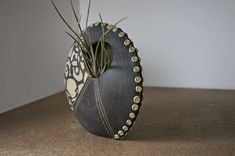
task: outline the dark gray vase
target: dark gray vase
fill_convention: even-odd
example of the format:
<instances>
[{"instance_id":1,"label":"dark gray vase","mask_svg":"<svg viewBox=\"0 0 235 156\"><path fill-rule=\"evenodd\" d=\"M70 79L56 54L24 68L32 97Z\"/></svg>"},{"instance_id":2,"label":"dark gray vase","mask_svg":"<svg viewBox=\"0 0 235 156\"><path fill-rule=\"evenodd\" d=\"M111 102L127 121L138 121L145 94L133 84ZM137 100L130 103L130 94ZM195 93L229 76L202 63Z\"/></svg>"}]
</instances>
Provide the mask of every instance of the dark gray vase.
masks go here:
<instances>
[{"instance_id":1,"label":"dark gray vase","mask_svg":"<svg viewBox=\"0 0 235 156\"><path fill-rule=\"evenodd\" d=\"M129 39L127 34L123 32L120 28L114 27L106 36L105 41L109 46L109 51L112 57L112 62L110 66L103 75L97 78L93 78L89 76L84 65L84 60L82 54L76 44L74 44L66 61L65 76L65 80L66 94L70 105L76 116L84 128L91 133L101 136L110 138L119 139L126 135L131 128L137 116L141 105L143 92L143 87L142 68L140 64L140 59L138 55L138 51L134 46L133 42ZM102 34L101 22L89 26L88 30L90 33L92 43L96 43ZM105 30L109 29L111 25L105 23Z\"/></svg>"}]
</instances>

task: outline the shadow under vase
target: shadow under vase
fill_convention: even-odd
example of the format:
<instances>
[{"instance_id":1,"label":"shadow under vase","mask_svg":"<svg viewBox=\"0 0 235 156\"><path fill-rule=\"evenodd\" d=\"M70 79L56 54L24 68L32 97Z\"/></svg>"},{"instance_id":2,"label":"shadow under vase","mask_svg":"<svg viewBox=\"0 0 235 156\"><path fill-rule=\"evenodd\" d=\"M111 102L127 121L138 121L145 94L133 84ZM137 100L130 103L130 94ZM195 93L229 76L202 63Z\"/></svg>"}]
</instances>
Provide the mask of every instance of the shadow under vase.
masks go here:
<instances>
[{"instance_id":1,"label":"shadow under vase","mask_svg":"<svg viewBox=\"0 0 235 156\"><path fill-rule=\"evenodd\" d=\"M143 104L135 125L129 134L126 138L127 140L152 141L200 141L214 139L218 139L235 138L235 96L227 95L225 91L198 90L186 89L181 89L155 88L151 88L145 91ZM234 92L228 94L235 94Z\"/></svg>"}]
</instances>

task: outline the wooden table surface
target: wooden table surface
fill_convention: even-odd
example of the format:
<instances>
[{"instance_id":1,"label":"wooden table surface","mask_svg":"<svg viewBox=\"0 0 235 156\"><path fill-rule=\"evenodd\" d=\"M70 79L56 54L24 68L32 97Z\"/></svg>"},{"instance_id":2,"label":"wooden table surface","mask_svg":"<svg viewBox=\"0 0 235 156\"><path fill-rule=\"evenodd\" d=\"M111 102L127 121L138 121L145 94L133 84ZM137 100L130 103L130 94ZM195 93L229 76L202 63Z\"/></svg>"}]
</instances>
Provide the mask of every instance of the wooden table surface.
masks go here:
<instances>
[{"instance_id":1,"label":"wooden table surface","mask_svg":"<svg viewBox=\"0 0 235 156\"><path fill-rule=\"evenodd\" d=\"M107 156L119 156L123 155L128 156L207 156L235 156L235 91L187 89L159 88L145 88L144 96L144 100L141 111L133 128L126 139L121 141L117 141L95 136L85 131L81 126L69 108L64 93L60 93L38 101L31 104L2 114L0 114L0 156L12 156L16 155L29 156L59 156L61 155L68 156L72 155L77 156Z\"/></svg>"}]
</instances>

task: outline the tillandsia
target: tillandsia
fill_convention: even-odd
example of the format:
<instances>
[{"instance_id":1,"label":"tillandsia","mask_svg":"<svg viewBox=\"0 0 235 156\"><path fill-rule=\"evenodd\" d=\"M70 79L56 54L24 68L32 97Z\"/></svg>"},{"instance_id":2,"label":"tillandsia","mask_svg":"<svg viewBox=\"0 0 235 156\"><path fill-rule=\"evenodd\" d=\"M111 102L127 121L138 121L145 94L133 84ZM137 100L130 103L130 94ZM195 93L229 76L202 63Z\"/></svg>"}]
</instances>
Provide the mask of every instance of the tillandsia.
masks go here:
<instances>
[{"instance_id":1,"label":"tillandsia","mask_svg":"<svg viewBox=\"0 0 235 156\"><path fill-rule=\"evenodd\" d=\"M77 14L75 10L74 5L72 0L70 0L70 4L73 12L73 14L77 23L77 27L76 31L71 27L62 15L57 7L54 2L54 0L51 0L53 6L58 14L62 20L64 22L71 32L67 31L66 30L66 34L70 36L74 41L80 50L84 59L84 62L87 73L92 77L96 78L98 77L102 74L110 67L112 60L111 54L109 52L107 47L107 43L105 42L105 38L108 33L121 22L127 18L128 17L125 17L119 20L115 23L108 29L106 30L104 27L104 23L101 15L99 12L99 17L101 25L102 30L102 34L96 43L92 43L90 33L88 29L88 24L91 5L91 0L89 0L86 19L86 25L84 30L82 30L80 22L81 22L81 16L77 16Z\"/></svg>"}]
</instances>

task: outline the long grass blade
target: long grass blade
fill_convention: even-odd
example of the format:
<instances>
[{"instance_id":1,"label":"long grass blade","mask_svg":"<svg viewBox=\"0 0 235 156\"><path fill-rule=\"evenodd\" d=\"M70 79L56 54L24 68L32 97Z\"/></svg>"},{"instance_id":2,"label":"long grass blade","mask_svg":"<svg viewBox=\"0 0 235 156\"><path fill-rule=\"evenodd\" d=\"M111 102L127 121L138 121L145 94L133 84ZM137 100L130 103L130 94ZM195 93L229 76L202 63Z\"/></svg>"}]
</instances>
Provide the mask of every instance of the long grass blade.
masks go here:
<instances>
[{"instance_id":1,"label":"long grass blade","mask_svg":"<svg viewBox=\"0 0 235 156\"><path fill-rule=\"evenodd\" d=\"M88 69L88 74L92 76L94 76L94 75L89 64L90 64L89 59L87 57L87 52L83 50L80 44L73 35L66 31L66 34L70 36L70 37L74 39L74 41L78 44L81 49L81 51L83 55L84 59L84 63L86 67L87 71Z\"/></svg>"},{"instance_id":2,"label":"long grass blade","mask_svg":"<svg viewBox=\"0 0 235 156\"><path fill-rule=\"evenodd\" d=\"M54 2L54 0L51 0L52 3L56 11L60 17L63 21L73 33L77 35L77 34L73 29L67 22L61 14L57 7L56 6Z\"/></svg>"},{"instance_id":3,"label":"long grass blade","mask_svg":"<svg viewBox=\"0 0 235 156\"><path fill-rule=\"evenodd\" d=\"M67 31L65 31L67 35L68 35L78 44L81 49L83 47L81 46L79 41L70 33Z\"/></svg>"},{"instance_id":4,"label":"long grass blade","mask_svg":"<svg viewBox=\"0 0 235 156\"><path fill-rule=\"evenodd\" d=\"M90 51L92 56L93 66L94 73L96 73L96 66L94 54L93 47L92 47L90 34L88 30L88 23L90 11L91 5L91 0L89 0L88 8L87 12L86 21L86 32L88 37L88 41L90 46Z\"/></svg>"},{"instance_id":5,"label":"long grass blade","mask_svg":"<svg viewBox=\"0 0 235 156\"><path fill-rule=\"evenodd\" d=\"M83 47L77 39L70 33L66 31L65 31L67 35L68 35L77 43L80 48L84 53L84 55L89 55L89 52L87 51L88 50L83 48Z\"/></svg>"},{"instance_id":6,"label":"long grass blade","mask_svg":"<svg viewBox=\"0 0 235 156\"><path fill-rule=\"evenodd\" d=\"M100 38L101 38L106 35L108 34L106 33L108 33L117 25L127 18L128 17L125 17L123 18L118 21L113 25L111 25L113 26L109 28Z\"/></svg>"},{"instance_id":7,"label":"long grass blade","mask_svg":"<svg viewBox=\"0 0 235 156\"><path fill-rule=\"evenodd\" d=\"M119 20L113 25L111 25L113 26L109 28L106 32L102 32L102 36L100 38L96 47L96 52L97 54L97 50L100 43L103 42L104 44L104 41L105 43L104 38L114 27L127 18L128 17L125 17ZM102 51L104 50L107 57L108 58L107 63L106 65L106 59L105 61L105 65L103 65L102 72L102 73L110 66L111 62L111 58L109 54L104 47L101 47L101 51ZM102 24L103 23L102 20L103 22L101 15L99 14Z\"/></svg>"},{"instance_id":8,"label":"long grass blade","mask_svg":"<svg viewBox=\"0 0 235 156\"><path fill-rule=\"evenodd\" d=\"M100 57L100 63L99 67L102 74L103 72L102 68L106 65L102 64L106 61L106 58L102 56L105 56L103 55L104 51L103 51L105 44L104 42L105 38L103 37L105 37L104 35L101 39L100 43L101 42L100 54L101 52ZM101 23L102 30L102 34L104 34L104 23L101 15L99 11L99 16ZM97 46L96 51L98 48ZM98 52L99 51L95 52L98 53Z\"/></svg>"},{"instance_id":9,"label":"long grass blade","mask_svg":"<svg viewBox=\"0 0 235 156\"><path fill-rule=\"evenodd\" d=\"M74 10L73 0L70 0L70 4L74 15L77 22L79 25L80 22L76 13L75 8Z\"/></svg>"},{"instance_id":10,"label":"long grass blade","mask_svg":"<svg viewBox=\"0 0 235 156\"><path fill-rule=\"evenodd\" d=\"M84 43L88 49L87 41L86 43L86 37L85 37L80 25L81 17L83 16L79 16L79 19L78 17L75 10L73 2L73 0L70 0L70 4L75 18L77 22L78 28L78 33L80 33L84 39Z\"/></svg>"},{"instance_id":11,"label":"long grass blade","mask_svg":"<svg viewBox=\"0 0 235 156\"><path fill-rule=\"evenodd\" d=\"M64 18L56 6L54 2L54 0L51 0L52 3L54 8L55 8L55 9L57 13L60 17L62 20L66 25L76 36L81 42L85 47L85 45L83 41L82 41L78 35L68 23Z\"/></svg>"}]
</instances>

